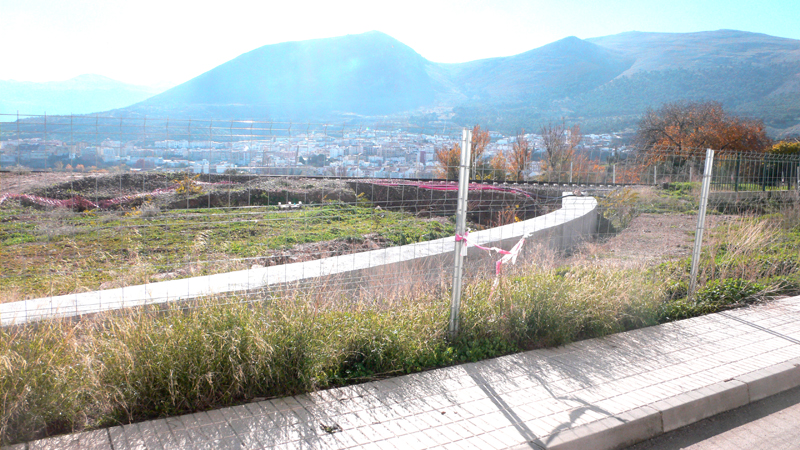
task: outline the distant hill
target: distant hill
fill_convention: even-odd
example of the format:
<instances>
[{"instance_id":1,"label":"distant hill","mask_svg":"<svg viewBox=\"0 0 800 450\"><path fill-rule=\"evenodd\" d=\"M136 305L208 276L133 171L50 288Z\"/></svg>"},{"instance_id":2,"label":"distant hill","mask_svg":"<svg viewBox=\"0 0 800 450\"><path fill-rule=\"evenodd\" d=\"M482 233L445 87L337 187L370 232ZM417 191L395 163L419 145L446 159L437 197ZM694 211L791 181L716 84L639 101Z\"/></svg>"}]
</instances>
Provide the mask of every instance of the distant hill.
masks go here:
<instances>
[{"instance_id":1,"label":"distant hill","mask_svg":"<svg viewBox=\"0 0 800 450\"><path fill-rule=\"evenodd\" d=\"M575 37L569 37L536 49L514 56L476 61L471 63L452 65L451 71L455 82L469 98L491 102L551 99L582 93L612 80L630 67L633 60L616 51L606 49Z\"/></svg>"},{"instance_id":2,"label":"distant hill","mask_svg":"<svg viewBox=\"0 0 800 450\"><path fill-rule=\"evenodd\" d=\"M480 122L496 128L517 128L561 117L582 124L587 131L606 131L633 126L648 107L656 107L665 102L682 100L719 101L730 111L745 116L763 119L776 135L800 123L800 41L732 30L721 30L701 33L653 33L631 32L583 41L613 52L620 62L631 62L628 66L606 82L599 77L590 89L564 91L561 97L537 104L530 102L493 102L457 108L457 119L466 122Z\"/></svg>"},{"instance_id":3,"label":"distant hill","mask_svg":"<svg viewBox=\"0 0 800 450\"><path fill-rule=\"evenodd\" d=\"M434 103L441 88L429 75L428 70L432 64L404 44L382 33L371 32L358 35L277 44L262 47L242 55L174 88L126 109L130 113L197 117L242 118L258 117L308 119L329 117L333 113L368 115L382 115L411 110Z\"/></svg>"},{"instance_id":4,"label":"distant hill","mask_svg":"<svg viewBox=\"0 0 800 450\"><path fill-rule=\"evenodd\" d=\"M22 114L85 114L128 106L141 101L159 92L152 88L126 84L100 75L88 74L63 81L37 83L8 80L0 80L0 113L14 113L18 111Z\"/></svg>"},{"instance_id":5,"label":"distant hill","mask_svg":"<svg viewBox=\"0 0 800 450\"><path fill-rule=\"evenodd\" d=\"M664 102L680 100L718 100L731 112L763 119L775 135L800 124L800 41L732 30L722 30L697 33L650 33L634 32L583 40L573 36L518 55L454 64L442 64L428 61L409 47L380 32L265 46L240 56L185 83L113 114L208 118L241 118L309 120L336 120L356 116L410 115L417 123L434 123L447 117L448 123L466 125L478 123L501 132L535 128L547 121L562 119L582 124L586 131L608 131L633 126L647 107L656 107Z\"/></svg>"}]
</instances>

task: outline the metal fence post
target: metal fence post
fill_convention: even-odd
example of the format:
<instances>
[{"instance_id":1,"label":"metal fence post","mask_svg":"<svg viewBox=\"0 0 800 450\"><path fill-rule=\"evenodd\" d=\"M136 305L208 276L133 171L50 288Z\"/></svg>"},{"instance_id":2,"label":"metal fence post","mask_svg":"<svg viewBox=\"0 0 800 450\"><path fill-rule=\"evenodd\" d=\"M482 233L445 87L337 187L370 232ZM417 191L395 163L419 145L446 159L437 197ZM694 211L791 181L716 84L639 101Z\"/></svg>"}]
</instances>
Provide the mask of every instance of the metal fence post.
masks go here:
<instances>
[{"instance_id":1,"label":"metal fence post","mask_svg":"<svg viewBox=\"0 0 800 450\"><path fill-rule=\"evenodd\" d=\"M573 180L573 163L574 162L570 161L570 166L569 179L569 183L572 184Z\"/></svg>"},{"instance_id":2,"label":"metal fence post","mask_svg":"<svg viewBox=\"0 0 800 450\"><path fill-rule=\"evenodd\" d=\"M688 294L689 299L693 297L696 289L697 277L701 252L703 233L705 222L706 211L713 168L714 151L711 149L707 149L704 169L700 203L693 253L691 271L691 277Z\"/></svg>"},{"instance_id":3,"label":"metal fence post","mask_svg":"<svg viewBox=\"0 0 800 450\"><path fill-rule=\"evenodd\" d=\"M612 184L616 185L616 164L613 164L612 167Z\"/></svg>"},{"instance_id":4,"label":"metal fence post","mask_svg":"<svg viewBox=\"0 0 800 450\"><path fill-rule=\"evenodd\" d=\"M459 176L458 197L456 219L456 236L463 236L466 229L466 215L471 156L471 149L472 131L465 128L462 132L462 141L460 162L459 169ZM449 329L449 334L451 338L457 337L459 328L459 322L461 294L462 286L463 264L466 248L461 241L456 240L454 249L455 263L453 279L451 307Z\"/></svg>"}]
</instances>

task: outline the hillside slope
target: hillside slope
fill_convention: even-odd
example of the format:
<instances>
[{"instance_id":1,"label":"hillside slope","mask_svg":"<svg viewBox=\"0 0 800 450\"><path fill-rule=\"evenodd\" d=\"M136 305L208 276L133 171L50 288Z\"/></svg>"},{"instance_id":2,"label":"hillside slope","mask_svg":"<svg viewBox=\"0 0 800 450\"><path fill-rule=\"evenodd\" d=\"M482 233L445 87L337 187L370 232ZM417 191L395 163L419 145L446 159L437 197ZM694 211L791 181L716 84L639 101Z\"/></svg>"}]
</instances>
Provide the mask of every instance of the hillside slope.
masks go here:
<instances>
[{"instance_id":1,"label":"hillside slope","mask_svg":"<svg viewBox=\"0 0 800 450\"><path fill-rule=\"evenodd\" d=\"M436 84L426 71L430 63L404 44L382 33L371 32L366 34L268 45L242 55L174 88L130 108L130 112L157 113L198 117L262 117L307 119L327 116L333 113L352 113L366 115L380 115L410 110L433 103L437 94Z\"/></svg>"}]
</instances>

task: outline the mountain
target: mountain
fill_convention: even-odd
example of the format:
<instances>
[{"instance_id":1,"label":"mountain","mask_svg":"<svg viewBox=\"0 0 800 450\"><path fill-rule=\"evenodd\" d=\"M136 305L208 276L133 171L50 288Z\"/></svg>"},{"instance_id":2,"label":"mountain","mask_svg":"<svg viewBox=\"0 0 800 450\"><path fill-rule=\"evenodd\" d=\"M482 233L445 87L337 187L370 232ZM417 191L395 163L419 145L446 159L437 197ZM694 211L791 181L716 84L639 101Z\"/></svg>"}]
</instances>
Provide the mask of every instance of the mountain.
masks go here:
<instances>
[{"instance_id":1,"label":"mountain","mask_svg":"<svg viewBox=\"0 0 800 450\"><path fill-rule=\"evenodd\" d=\"M618 78L574 103L575 108L586 110L592 105L607 103L611 98L621 99L628 113L640 113L645 107L679 99L720 101L728 109L742 115L759 118L775 128L787 128L800 123L800 41L761 34L730 30L719 30L709 32L687 33L645 33L633 32L587 40L607 48L623 52L635 59L635 63Z\"/></svg>"},{"instance_id":2,"label":"mountain","mask_svg":"<svg viewBox=\"0 0 800 450\"><path fill-rule=\"evenodd\" d=\"M9 80L0 80L0 112L11 113L18 111L22 114L85 114L128 106L141 101L159 92L152 88L127 84L102 76L87 73L68 80L40 83Z\"/></svg>"},{"instance_id":3,"label":"mountain","mask_svg":"<svg viewBox=\"0 0 800 450\"><path fill-rule=\"evenodd\" d=\"M666 70L677 67L685 69L701 69L718 66L731 66L740 64L773 65L790 62L796 63L800 62L800 41L761 34L731 30L719 30L706 32L686 33L658 33L628 32L610 36L587 39L588 41L609 49L618 51L635 58L635 63L622 75L631 75L636 73L657 70Z\"/></svg>"},{"instance_id":4,"label":"mountain","mask_svg":"<svg viewBox=\"0 0 800 450\"><path fill-rule=\"evenodd\" d=\"M679 100L702 101L711 100L721 102L726 109L740 115L763 119L776 136L800 123L800 41L734 30L720 30L694 33L654 33L630 32L582 41L609 51L618 60L617 71L623 62L630 64L612 78L604 77L596 68L590 71L596 78L586 82L588 89L568 89L559 97L537 104L530 102L489 102L457 107L456 121L481 123L498 128L518 128L560 118L579 123L589 131L606 131L634 126L643 112L648 108ZM573 52L563 52L560 58L567 58Z\"/></svg>"},{"instance_id":5,"label":"mountain","mask_svg":"<svg viewBox=\"0 0 800 450\"><path fill-rule=\"evenodd\" d=\"M446 119L452 124L467 125L479 123L492 129L512 132L522 128L534 129L544 122L563 119L581 124L586 131L609 131L634 126L645 109L678 100L717 101L736 114L763 119L775 135L800 124L800 41L734 30L720 30L696 33L653 33L633 32L582 40L573 36L517 55L453 64L432 63L398 40L379 32L264 46L242 55L183 84L127 108L111 112L115 115L142 115L170 117L314 120L345 120L349 117L403 114L419 123L432 123Z\"/></svg>"},{"instance_id":6,"label":"mountain","mask_svg":"<svg viewBox=\"0 0 800 450\"><path fill-rule=\"evenodd\" d=\"M440 88L427 72L432 64L407 46L380 32L371 32L358 35L268 45L242 55L176 87L131 107L127 111L145 114L177 114L196 117L262 117L308 119L328 116L332 113L352 113L364 115L381 115L410 110L434 103Z\"/></svg>"},{"instance_id":7,"label":"mountain","mask_svg":"<svg viewBox=\"0 0 800 450\"><path fill-rule=\"evenodd\" d=\"M633 59L627 57L620 52L607 49L575 37L569 37L536 49L514 56L481 60L462 64L440 65L449 70L455 84L460 87L460 91L469 99L488 102L513 102L560 98L566 95L573 95L584 92L613 79L631 66Z\"/></svg>"}]
</instances>

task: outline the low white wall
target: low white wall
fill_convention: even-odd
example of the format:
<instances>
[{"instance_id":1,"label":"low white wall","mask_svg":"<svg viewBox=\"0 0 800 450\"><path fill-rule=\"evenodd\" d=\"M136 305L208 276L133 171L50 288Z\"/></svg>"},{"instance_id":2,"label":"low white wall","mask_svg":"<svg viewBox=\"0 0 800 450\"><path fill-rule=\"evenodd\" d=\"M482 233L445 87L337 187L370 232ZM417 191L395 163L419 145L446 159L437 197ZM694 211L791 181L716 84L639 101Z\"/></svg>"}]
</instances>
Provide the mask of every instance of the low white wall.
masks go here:
<instances>
[{"instance_id":1,"label":"low white wall","mask_svg":"<svg viewBox=\"0 0 800 450\"><path fill-rule=\"evenodd\" d=\"M390 280L405 282L404 277L418 277L423 274L451 277L455 244L453 236L436 240L383 249L304 262L268 267L98 291L57 296L0 304L0 325L4 326L55 317L67 317L138 306L188 300L214 295L242 292L267 291L297 284L317 284L347 286ZM508 250L523 236L531 234L529 241L543 243L555 249L566 250L595 232L597 227L597 201L591 197L563 197L561 209L539 217L469 234L470 240L487 247L494 246ZM471 246L467 255L473 267L492 258L486 252Z\"/></svg>"}]
</instances>

